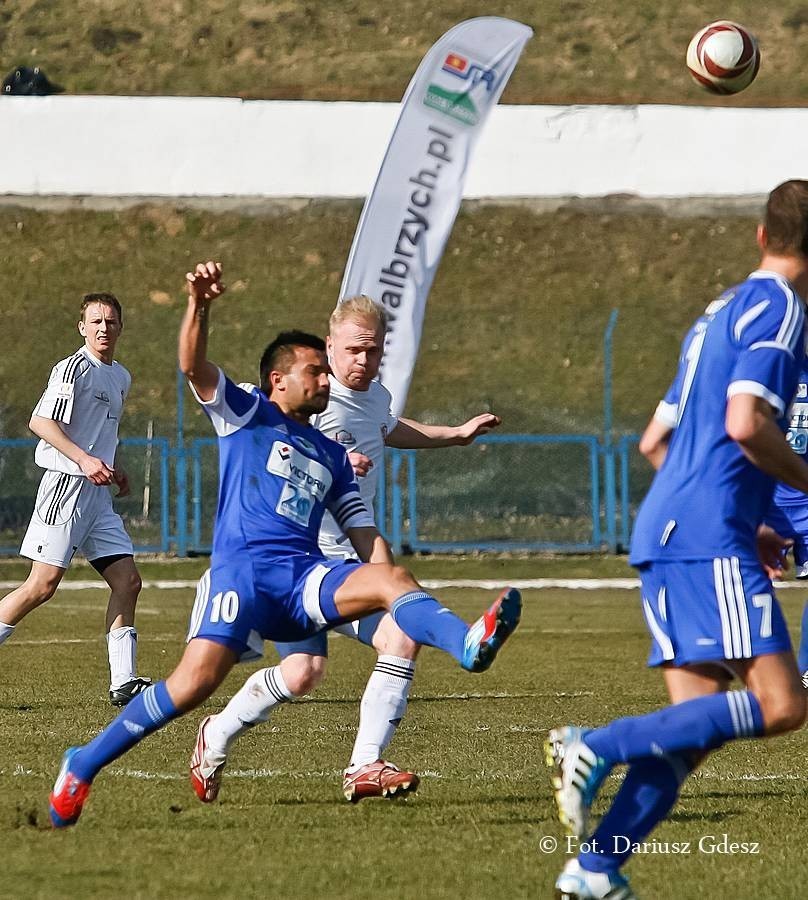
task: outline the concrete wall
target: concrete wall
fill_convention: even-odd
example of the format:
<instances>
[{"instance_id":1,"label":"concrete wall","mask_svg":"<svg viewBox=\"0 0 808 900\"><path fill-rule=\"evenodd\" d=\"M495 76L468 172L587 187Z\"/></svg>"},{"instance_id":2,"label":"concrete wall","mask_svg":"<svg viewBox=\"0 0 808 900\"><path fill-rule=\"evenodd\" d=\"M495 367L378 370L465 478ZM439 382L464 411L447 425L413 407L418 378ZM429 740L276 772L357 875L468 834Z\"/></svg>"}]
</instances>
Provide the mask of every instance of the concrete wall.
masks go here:
<instances>
[{"instance_id":1,"label":"concrete wall","mask_svg":"<svg viewBox=\"0 0 808 900\"><path fill-rule=\"evenodd\" d=\"M0 97L0 195L132 197L362 197L368 193L397 117L398 104L249 101L227 98L153 98L59 96L43 98ZM787 177L808 177L808 109L750 109L656 106L503 106L494 109L470 167L465 194L467 198L560 197L602 197L618 193L649 197L742 197L762 195Z\"/></svg>"}]
</instances>

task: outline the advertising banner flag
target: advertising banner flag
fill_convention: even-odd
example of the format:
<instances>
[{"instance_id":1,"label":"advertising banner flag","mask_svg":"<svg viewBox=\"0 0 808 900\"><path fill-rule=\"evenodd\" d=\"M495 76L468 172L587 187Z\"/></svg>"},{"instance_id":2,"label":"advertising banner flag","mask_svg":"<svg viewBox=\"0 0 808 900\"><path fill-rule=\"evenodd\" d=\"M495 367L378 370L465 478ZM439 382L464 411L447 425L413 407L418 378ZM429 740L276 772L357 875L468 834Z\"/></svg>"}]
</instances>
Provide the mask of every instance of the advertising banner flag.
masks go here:
<instances>
[{"instance_id":1,"label":"advertising banner flag","mask_svg":"<svg viewBox=\"0 0 808 900\"><path fill-rule=\"evenodd\" d=\"M390 320L380 378L393 396L393 413L403 412L418 351L426 301L447 240L457 215L471 155L490 111L495 106L532 32L527 26L501 17L481 17L459 23L439 39L422 60L402 99L400 114L375 182L362 211L341 286L340 298L364 293L385 306Z\"/></svg>"}]
</instances>

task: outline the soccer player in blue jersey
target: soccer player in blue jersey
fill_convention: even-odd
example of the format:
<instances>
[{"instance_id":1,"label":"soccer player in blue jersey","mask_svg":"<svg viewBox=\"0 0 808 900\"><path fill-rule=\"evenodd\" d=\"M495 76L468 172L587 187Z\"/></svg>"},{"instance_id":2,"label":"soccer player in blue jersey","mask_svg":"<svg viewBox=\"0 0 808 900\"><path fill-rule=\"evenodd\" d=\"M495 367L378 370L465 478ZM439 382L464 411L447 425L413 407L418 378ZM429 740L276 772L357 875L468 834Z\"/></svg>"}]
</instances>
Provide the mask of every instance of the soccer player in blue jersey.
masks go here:
<instances>
[{"instance_id":1,"label":"soccer player in blue jersey","mask_svg":"<svg viewBox=\"0 0 808 900\"><path fill-rule=\"evenodd\" d=\"M632 898L631 889L619 870L632 851L670 811L685 778L706 754L732 740L778 734L801 727L806 715L806 701L783 617L757 550L756 536L778 480L808 493L808 465L792 451L784 436L786 411L794 395L805 351L804 298L808 293L808 181L788 181L771 192L757 237L762 254L760 268L710 304L686 336L676 377L640 445L659 468L635 522L630 558L641 576L643 609L652 640L649 665L661 667L672 705L645 715L620 719L591 730L568 726L551 731L545 746L560 820L572 835L588 837L589 809L606 775L618 764L629 766L621 788L590 839L588 851L569 861L555 884L560 898ZM742 690L728 690L733 676L742 681Z\"/></svg>"},{"instance_id":2,"label":"soccer player in blue jersey","mask_svg":"<svg viewBox=\"0 0 808 900\"><path fill-rule=\"evenodd\" d=\"M792 543L797 579L808 579L808 496L780 482L775 490L772 506L766 516L766 524L772 527L777 533ZM795 398L789 413L789 425L786 438L794 451L804 459L808 456L808 362L804 362L801 370ZM800 646L796 657L804 688L808 689L808 601L806 601L802 613Z\"/></svg>"},{"instance_id":3,"label":"soccer player in blue jersey","mask_svg":"<svg viewBox=\"0 0 808 900\"><path fill-rule=\"evenodd\" d=\"M443 649L469 671L485 671L519 622L522 598L510 588L470 627L423 590L405 568L386 563L388 549L363 503L345 449L309 425L309 417L324 411L329 399L329 369L323 339L297 331L281 333L266 349L261 360L261 383L270 385L269 398L237 387L206 357L210 303L223 292L220 263L207 262L187 275L189 301L179 339L179 364L219 436L220 485L210 570L199 584L184 656L171 674L136 697L116 720L87 745L67 749L50 800L51 821L56 828L76 824L97 772L147 736L208 698L237 661L261 655L263 640L296 641L379 610L388 610L397 624L414 642ZM317 545L319 527L327 509L365 562L326 559Z\"/></svg>"}]
</instances>

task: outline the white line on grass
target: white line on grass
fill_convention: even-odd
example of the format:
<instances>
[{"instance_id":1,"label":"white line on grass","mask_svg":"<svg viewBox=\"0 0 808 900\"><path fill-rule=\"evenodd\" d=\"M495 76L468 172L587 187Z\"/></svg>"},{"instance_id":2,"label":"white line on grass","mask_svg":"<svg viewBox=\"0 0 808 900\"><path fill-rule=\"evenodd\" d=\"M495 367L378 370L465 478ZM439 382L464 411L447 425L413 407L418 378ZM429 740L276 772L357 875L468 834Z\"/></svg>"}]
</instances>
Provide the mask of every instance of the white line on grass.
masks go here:
<instances>
[{"instance_id":1,"label":"white line on grass","mask_svg":"<svg viewBox=\"0 0 808 900\"><path fill-rule=\"evenodd\" d=\"M81 639L57 638L45 639L27 639L15 640L8 643L8 647L12 648L22 646L57 645L68 644L96 644L104 642L104 636L101 635L97 638ZM171 643L176 642L181 639L182 635L178 634L170 635L150 635L145 639L149 642L155 642Z\"/></svg>"},{"instance_id":2,"label":"white line on grass","mask_svg":"<svg viewBox=\"0 0 808 900\"><path fill-rule=\"evenodd\" d=\"M638 578L582 578L580 579L503 579L498 580L480 579L429 579L419 582L427 589L465 588L485 590L501 590L505 585L524 590L534 590L553 589L594 591L603 589L620 590L636 590L641 586ZM186 590L196 589L197 580L143 580L143 589L177 590L181 589ZM67 580L60 584L58 591L91 590L110 590L105 582L94 580ZM803 582L795 581L783 582L779 581L773 584L777 590L796 588L807 589ZM0 581L0 590L10 590L18 586L20 582Z\"/></svg>"}]
</instances>

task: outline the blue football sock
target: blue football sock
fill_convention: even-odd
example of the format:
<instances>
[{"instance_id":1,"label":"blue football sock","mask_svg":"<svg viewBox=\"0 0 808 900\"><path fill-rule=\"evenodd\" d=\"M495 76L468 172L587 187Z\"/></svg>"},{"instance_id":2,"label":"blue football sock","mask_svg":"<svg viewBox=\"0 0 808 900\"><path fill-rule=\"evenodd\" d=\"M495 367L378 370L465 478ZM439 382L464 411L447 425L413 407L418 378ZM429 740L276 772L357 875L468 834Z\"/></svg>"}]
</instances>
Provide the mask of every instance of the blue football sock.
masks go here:
<instances>
[{"instance_id":1,"label":"blue football sock","mask_svg":"<svg viewBox=\"0 0 808 900\"><path fill-rule=\"evenodd\" d=\"M620 788L609 809L588 842L591 849L579 854L579 862L584 869L595 872L616 872L631 856L633 846L643 841L657 824L665 818L676 801L682 783L694 767L691 756L679 754L673 756L649 757L632 763Z\"/></svg>"},{"instance_id":2,"label":"blue football sock","mask_svg":"<svg viewBox=\"0 0 808 900\"><path fill-rule=\"evenodd\" d=\"M392 605L391 615L400 628L413 640L420 644L439 648L449 653L460 663L468 625L430 595L421 591L413 591L399 597Z\"/></svg>"},{"instance_id":3,"label":"blue football sock","mask_svg":"<svg viewBox=\"0 0 808 900\"><path fill-rule=\"evenodd\" d=\"M730 740L760 736L764 731L763 715L756 697L750 691L732 691L699 697L640 716L618 719L585 735L585 743L596 753L612 764L632 762L646 757L694 751L716 749Z\"/></svg>"},{"instance_id":4,"label":"blue football sock","mask_svg":"<svg viewBox=\"0 0 808 900\"><path fill-rule=\"evenodd\" d=\"M806 602L803 611L801 623L801 634L798 655L798 666L801 675L805 673L808 669L808 602Z\"/></svg>"},{"instance_id":5,"label":"blue football sock","mask_svg":"<svg viewBox=\"0 0 808 900\"><path fill-rule=\"evenodd\" d=\"M102 768L122 755L147 736L180 715L169 695L164 681L160 681L134 697L108 727L75 754L70 765L70 771L84 781L92 781Z\"/></svg>"}]
</instances>

